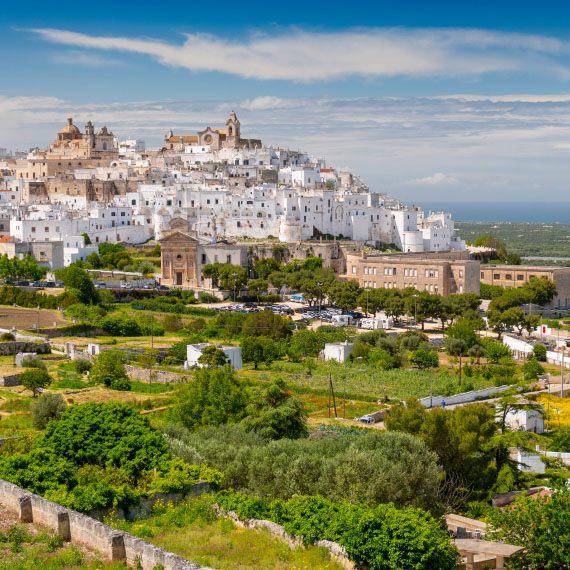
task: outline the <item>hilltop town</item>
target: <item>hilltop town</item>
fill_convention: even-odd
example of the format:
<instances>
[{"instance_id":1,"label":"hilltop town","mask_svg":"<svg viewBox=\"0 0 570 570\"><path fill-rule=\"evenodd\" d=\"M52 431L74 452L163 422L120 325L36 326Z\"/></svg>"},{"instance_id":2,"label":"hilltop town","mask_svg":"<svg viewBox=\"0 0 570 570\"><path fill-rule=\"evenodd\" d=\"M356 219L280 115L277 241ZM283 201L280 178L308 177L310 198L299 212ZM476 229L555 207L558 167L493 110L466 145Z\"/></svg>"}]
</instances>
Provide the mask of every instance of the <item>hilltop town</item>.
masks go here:
<instances>
[{"instance_id":1,"label":"hilltop town","mask_svg":"<svg viewBox=\"0 0 570 570\"><path fill-rule=\"evenodd\" d=\"M193 134L166 133L161 149L146 149L143 140L121 140L108 128L86 123L81 130L70 117L49 147L0 158L0 539L9 566L161 569L256 568L390 569L565 568L569 563L570 408L568 402L570 267L524 266L519 256L493 235L476 236L469 245L461 239L449 212L425 212L367 187L357 174L335 168L303 152L264 145L262 140L243 138L238 116L232 111L222 128L207 127Z\"/></svg>"}]
</instances>

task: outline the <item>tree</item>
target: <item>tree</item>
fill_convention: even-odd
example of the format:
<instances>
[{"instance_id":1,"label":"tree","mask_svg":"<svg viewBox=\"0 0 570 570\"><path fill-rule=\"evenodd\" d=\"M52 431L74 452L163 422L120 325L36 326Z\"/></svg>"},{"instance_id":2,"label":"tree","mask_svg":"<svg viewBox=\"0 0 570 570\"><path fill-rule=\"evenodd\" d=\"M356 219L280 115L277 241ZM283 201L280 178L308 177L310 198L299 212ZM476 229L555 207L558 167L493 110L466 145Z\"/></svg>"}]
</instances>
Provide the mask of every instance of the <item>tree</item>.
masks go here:
<instances>
[{"instance_id":1,"label":"tree","mask_svg":"<svg viewBox=\"0 0 570 570\"><path fill-rule=\"evenodd\" d=\"M67 406L66 402L62 395L56 394L45 393L40 395L36 403L32 405L31 410L32 424L38 429L44 429L49 421L52 419L57 419L65 410Z\"/></svg>"},{"instance_id":2,"label":"tree","mask_svg":"<svg viewBox=\"0 0 570 570\"><path fill-rule=\"evenodd\" d=\"M151 428L148 422L134 407L116 403L89 403L68 407L60 416L58 420L49 422L44 433L37 441L36 447L50 448L59 456L78 465L90 464L121 468L135 476L148 469L159 468L168 455L168 447L166 442L158 431Z\"/></svg>"},{"instance_id":3,"label":"tree","mask_svg":"<svg viewBox=\"0 0 570 570\"><path fill-rule=\"evenodd\" d=\"M570 567L570 491L566 488L554 489L550 496L542 497L531 497L521 496L507 509L491 509L488 514L492 530L488 537L494 540L499 540L524 547L523 551L509 559L509 567L518 570L562 570Z\"/></svg>"},{"instance_id":4,"label":"tree","mask_svg":"<svg viewBox=\"0 0 570 570\"><path fill-rule=\"evenodd\" d=\"M196 371L194 381L182 387L178 394L178 401L174 413L179 422L187 428L192 429L208 426L216 426L227 423L240 422L246 416L246 407L249 401L244 385L238 380L230 365L216 368L204 368Z\"/></svg>"},{"instance_id":5,"label":"tree","mask_svg":"<svg viewBox=\"0 0 570 570\"><path fill-rule=\"evenodd\" d=\"M507 328L516 328L518 336L521 336L523 331L526 327L527 324L525 312L519 307L513 307L508 309L502 313L501 318L502 322L505 324Z\"/></svg>"},{"instance_id":6,"label":"tree","mask_svg":"<svg viewBox=\"0 0 570 570\"><path fill-rule=\"evenodd\" d=\"M496 258L501 260L505 260L507 256L507 249L505 243L501 240L495 236L489 235L482 235L475 238L474 245L478 247L486 247L494 249L496 253Z\"/></svg>"},{"instance_id":7,"label":"tree","mask_svg":"<svg viewBox=\"0 0 570 570\"><path fill-rule=\"evenodd\" d=\"M360 289L355 281L345 281L343 282L337 281L329 287L327 296L330 303L344 311L357 309L358 301Z\"/></svg>"},{"instance_id":8,"label":"tree","mask_svg":"<svg viewBox=\"0 0 570 570\"><path fill-rule=\"evenodd\" d=\"M533 354L536 359L540 362L544 362L546 361L547 353L547 348L545 345L541 344L535 344L533 347Z\"/></svg>"},{"instance_id":9,"label":"tree","mask_svg":"<svg viewBox=\"0 0 570 570\"><path fill-rule=\"evenodd\" d=\"M242 289L247 282L247 272L243 267L226 263L214 262L216 263L204 265L202 272L204 278L210 278L212 282L212 286L225 290L232 290L235 292Z\"/></svg>"},{"instance_id":10,"label":"tree","mask_svg":"<svg viewBox=\"0 0 570 570\"><path fill-rule=\"evenodd\" d=\"M556 287L554 283L545 277L531 277L529 281L522 287L528 294L530 298L530 302L540 305L546 305L552 301L556 294Z\"/></svg>"},{"instance_id":11,"label":"tree","mask_svg":"<svg viewBox=\"0 0 570 570\"><path fill-rule=\"evenodd\" d=\"M248 295L252 296L257 297L258 301L263 294L267 293L269 283L268 283L267 279L260 278L258 279L250 279L247 284Z\"/></svg>"},{"instance_id":12,"label":"tree","mask_svg":"<svg viewBox=\"0 0 570 570\"><path fill-rule=\"evenodd\" d=\"M511 358L512 354L508 346L507 346L501 342L491 339L486 339L484 344L485 352L485 356L491 363L496 364L500 362L505 358Z\"/></svg>"},{"instance_id":13,"label":"tree","mask_svg":"<svg viewBox=\"0 0 570 570\"><path fill-rule=\"evenodd\" d=\"M439 360L437 351L433 350L425 349L419 349L411 352L409 359L411 364L416 367L421 369L436 368L439 366Z\"/></svg>"},{"instance_id":14,"label":"tree","mask_svg":"<svg viewBox=\"0 0 570 570\"><path fill-rule=\"evenodd\" d=\"M436 309L439 298L439 296L423 291L419 293L414 293L406 297L405 302L406 314L414 318L415 322L421 324L422 330L424 330L425 322L428 319L433 317L436 313Z\"/></svg>"},{"instance_id":15,"label":"tree","mask_svg":"<svg viewBox=\"0 0 570 570\"><path fill-rule=\"evenodd\" d=\"M272 338L265 336L258 336L254 337L245 337L241 344L243 362L254 362L254 368L257 370L259 364L266 364L268 367L274 360L280 356L280 347Z\"/></svg>"},{"instance_id":16,"label":"tree","mask_svg":"<svg viewBox=\"0 0 570 570\"><path fill-rule=\"evenodd\" d=\"M473 346L477 343L478 339L475 328L475 323L468 319L460 318L453 324L449 326L446 332L446 344L448 340L460 340L463 344L463 355Z\"/></svg>"},{"instance_id":17,"label":"tree","mask_svg":"<svg viewBox=\"0 0 570 570\"><path fill-rule=\"evenodd\" d=\"M255 398L247 409L248 415L243 421L244 426L250 431L258 432L264 439L277 439L286 438L293 439L302 438L308 436L307 414L301 401L293 397L287 391L283 379L278 379L273 382L261 393L259 398Z\"/></svg>"},{"instance_id":18,"label":"tree","mask_svg":"<svg viewBox=\"0 0 570 570\"><path fill-rule=\"evenodd\" d=\"M540 375L544 374L545 370L538 360L533 357L526 362L523 366L523 373L525 380L536 380Z\"/></svg>"},{"instance_id":19,"label":"tree","mask_svg":"<svg viewBox=\"0 0 570 570\"><path fill-rule=\"evenodd\" d=\"M329 288L336 280L333 269L316 269L311 271L307 269L300 273L298 287L303 294L306 301L312 306L316 305L321 306Z\"/></svg>"},{"instance_id":20,"label":"tree","mask_svg":"<svg viewBox=\"0 0 570 570\"><path fill-rule=\"evenodd\" d=\"M21 259L14 257L10 258L7 254L2 254L0 257L0 279L9 280L31 279L36 280L41 278L43 273L36 261L32 256L28 255Z\"/></svg>"},{"instance_id":21,"label":"tree","mask_svg":"<svg viewBox=\"0 0 570 570\"><path fill-rule=\"evenodd\" d=\"M86 233L82 233L82 235L84 239L84 243L86 246L92 244L92 242L88 234Z\"/></svg>"},{"instance_id":22,"label":"tree","mask_svg":"<svg viewBox=\"0 0 570 570\"><path fill-rule=\"evenodd\" d=\"M405 314L405 301L404 297L400 291L396 290L389 290L388 295L385 302L384 309L385 313L389 316L393 318L394 322L398 322L401 317Z\"/></svg>"},{"instance_id":23,"label":"tree","mask_svg":"<svg viewBox=\"0 0 570 570\"><path fill-rule=\"evenodd\" d=\"M228 359L224 351L215 346L211 345L204 348L200 356L197 361L201 365L210 368L220 367L228 364Z\"/></svg>"},{"instance_id":24,"label":"tree","mask_svg":"<svg viewBox=\"0 0 570 570\"><path fill-rule=\"evenodd\" d=\"M386 301L388 297L388 291L384 289L363 289L357 300L359 306L367 313L373 313L374 315L385 308Z\"/></svg>"},{"instance_id":25,"label":"tree","mask_svg":"<svg viewBox=\"0 0 570 570\"><path fill-rule=\"evenodd\" d=\"M258 313L249 313L243 322L242 333L244 337L251 336L265 336L276 340L289 337L291 334L287 320L269 310L265 310Z\"/></svg>"},{"instance_id":26,"label":"tree","mask_svg":"<svg viewBox=\"0 0 570 570\"><path fill-rule=\"evenodd\" d=\"M27 370L21 374L20 379L23 386L32 391L34 398L45 388L51 383L51 377L45 369L37 368Z\"/></svg>"},{"instance_id":27,"label":"tree","mask_svg":"<svg viewBox=\"0 0 570 570\"><path fill-rule=\"evenodd\" d=\"M127 375L124 363L124 356L120 351L114 350L107 350L102 352L94 358L94 362L90 372L90 378L94 383L103 384L108 388L126 391L130 390L131 386Z\"/></svg>"},{"instance_id":28,"label":"tree","mask_svg":"<svg viewBox=\"0 0 570 570\"><path fill-rule=\"evenodd\" d=\"M88 273L76 264L72 264L65 268L56 270L55 274L57 278L64 282L65 288L73 293L81 303L88 304L97 304L99 300L98 293Z\"/></svg>"},{"instance_id":29,"label":"tree","mask_svg":"<svg viewBox=\"0 0 570 570\"><path fill-rule=\"evenodd\" d=\"M253 266L254 272L257 277L261 279L267 280L272 273L280 270L281 265L278 261L273 258L265 258L263 259L259 259L254 261Z\"/></svg>"}]
</instances>

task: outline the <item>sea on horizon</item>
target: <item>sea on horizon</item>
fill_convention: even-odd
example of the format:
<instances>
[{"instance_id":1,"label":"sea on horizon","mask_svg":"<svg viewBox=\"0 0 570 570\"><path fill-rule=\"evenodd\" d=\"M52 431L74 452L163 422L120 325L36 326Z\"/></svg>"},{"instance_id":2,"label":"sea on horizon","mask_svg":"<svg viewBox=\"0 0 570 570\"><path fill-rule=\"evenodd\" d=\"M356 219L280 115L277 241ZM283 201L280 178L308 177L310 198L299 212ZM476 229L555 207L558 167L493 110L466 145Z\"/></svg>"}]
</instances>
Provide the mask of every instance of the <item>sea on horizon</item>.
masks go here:
<instances>
[{"instance_id":1,"label":"sea on horizon","mask_svg":"<svg viewBox=\"0 0 570 570\"><path fill-rule=\"evenodd\" d=\"M451 212L455 221L462 221L533 223L553 223L570 224L570 202L432 202L422 201L421 206L426 212L443 210Z\"/></svg>"}]
</instances>

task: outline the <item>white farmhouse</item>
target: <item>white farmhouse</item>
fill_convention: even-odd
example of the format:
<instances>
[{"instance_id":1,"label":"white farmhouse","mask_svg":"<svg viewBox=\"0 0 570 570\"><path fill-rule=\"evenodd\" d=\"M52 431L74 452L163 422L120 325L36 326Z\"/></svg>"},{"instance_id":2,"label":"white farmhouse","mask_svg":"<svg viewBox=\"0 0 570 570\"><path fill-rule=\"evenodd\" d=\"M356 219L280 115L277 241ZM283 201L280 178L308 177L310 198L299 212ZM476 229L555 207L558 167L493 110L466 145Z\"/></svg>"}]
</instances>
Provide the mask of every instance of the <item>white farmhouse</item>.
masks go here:
<instances>
[{"instance_id":1,"label":"white farmhouse","mask_svg":"<svg viewBox=\"0 0 570 570\"><path fill-rule=\"evenodd\" d=\"M201 344L187 345L187 359L184 364L185 369L196 367L202 368L204 366L198 361L204 349L209 346L214 346L208 343L199 343ZM219 346L218 348L222 350L226 356L229 364L236 370L241 369L243 365L242 360L242 354L241 347L229 346Z\"/></svg>"}]
</instances>

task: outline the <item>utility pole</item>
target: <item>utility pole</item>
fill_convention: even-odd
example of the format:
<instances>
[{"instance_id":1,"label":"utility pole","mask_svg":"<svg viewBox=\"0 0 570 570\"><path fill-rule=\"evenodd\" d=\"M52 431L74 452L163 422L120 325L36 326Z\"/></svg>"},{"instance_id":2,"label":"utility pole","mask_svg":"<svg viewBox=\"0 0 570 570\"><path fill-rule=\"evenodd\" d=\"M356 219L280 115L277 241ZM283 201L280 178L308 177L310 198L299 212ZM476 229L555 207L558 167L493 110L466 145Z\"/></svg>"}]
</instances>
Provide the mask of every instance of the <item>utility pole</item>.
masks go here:
<instances>
[{"instance_id":1,"label":"utility pole","mask_svg":"<svg viewBox=\"0 0 570 570\"><path fill-rule=\"evenodd\" d=\"M564 358L565 350L566 349L562 348L561 353L561 378L560 397L563 398L564 396Z\"/></svg>"},{"instance_id":2,"label":"utility pole","mask_svg":"<svg viewBox=\"0 0 570 570\"><path fill-rule=\"evenodd\" d=\"M332 403L333 405L335 418L338 418L334 388L332 378L332 373L329 372L329 382L330 396L333 396L332 397ZM330 397L329 398L329 418L330 416Z\"/></svg>"}]
</instances>

